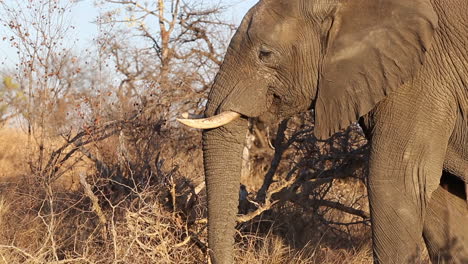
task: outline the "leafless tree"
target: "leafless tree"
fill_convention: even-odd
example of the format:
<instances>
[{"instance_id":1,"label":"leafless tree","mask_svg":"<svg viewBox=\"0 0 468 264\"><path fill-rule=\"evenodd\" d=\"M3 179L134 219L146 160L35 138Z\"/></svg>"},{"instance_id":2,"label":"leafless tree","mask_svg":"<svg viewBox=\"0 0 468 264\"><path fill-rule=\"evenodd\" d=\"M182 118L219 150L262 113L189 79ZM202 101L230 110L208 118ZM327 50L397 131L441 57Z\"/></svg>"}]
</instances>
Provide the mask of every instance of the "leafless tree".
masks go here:
<instances>
[{"instance_id":1,"label":"leafless tree","mask_svg":"<svg viewBox=\"0 0 468 264\"><path fill-rule=\"evenodd\" d=\"M141 104L150 103L171 110L167 119L173 120L176 115L185 110L200 111L206 91L209 87L216 71L221 63L228 39L232 33L234 26L222 19L223 6L219 4L209 6L198 1L162 0L147 2L142 1L106 0L99 3L103 10L98 21L101 29L101 36L99 40L104 50L113 58L113 62L122 79L119 89L120 94L128 98L132 95L139 98Z\"/></svg>"}]
</instances>

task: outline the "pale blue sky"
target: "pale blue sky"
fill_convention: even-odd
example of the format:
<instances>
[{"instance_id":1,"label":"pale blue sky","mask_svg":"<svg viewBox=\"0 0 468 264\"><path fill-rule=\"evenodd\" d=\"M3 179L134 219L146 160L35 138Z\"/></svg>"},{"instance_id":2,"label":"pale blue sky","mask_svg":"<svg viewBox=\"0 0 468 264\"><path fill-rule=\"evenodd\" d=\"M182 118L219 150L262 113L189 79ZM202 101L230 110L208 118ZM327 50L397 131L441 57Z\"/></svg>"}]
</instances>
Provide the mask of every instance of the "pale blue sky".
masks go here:
<instances>
[{"instance_id":1,"label":"pale blue sky","mask_svg":"<svg viewBox=\"0 0 468 264\"><path fill-rule=\"evenodd\" d=\"M79 50L88 47L95 36L96 36L97 28L93 22L96 18L99 12L93 4L94 0L82 0L77 3L70 15L72 25L77 26L73 33L73 37L77 39L76 49ZM225 13L227 21L232 21L238 25L245 14L258 0L232 0L232 8ZM0 41L0 65L9 67L13 67L17 60L16 57L16 51L10 47L7 41ZM6 36L5 32L3 29L0 33L0 39ZM215 3L220 1L218 0L203 0L206 2L211 2Z\"/></svg>"},{"instance_id":2,"label":"pale blue sky","mask_svg":"<svg viewBox=\"0 0 468 264\"><path fill-rule=\"evenodd\" d=\"M96 33L96 26L92 22L98 14L97 9L93 5L93 0L83 0L77 4L75 12L73 14L73 23L76 24L79 32L79 35L84 37L80 39L85 39L92 40L92 35ZM245 14L258 0L232 0L233 5L231 9L226 13L226 19L234 21L237 25L241 20ZM208 3L212 2L215 3L220 0L203 0Z\"/></svg>"}]
</instances>

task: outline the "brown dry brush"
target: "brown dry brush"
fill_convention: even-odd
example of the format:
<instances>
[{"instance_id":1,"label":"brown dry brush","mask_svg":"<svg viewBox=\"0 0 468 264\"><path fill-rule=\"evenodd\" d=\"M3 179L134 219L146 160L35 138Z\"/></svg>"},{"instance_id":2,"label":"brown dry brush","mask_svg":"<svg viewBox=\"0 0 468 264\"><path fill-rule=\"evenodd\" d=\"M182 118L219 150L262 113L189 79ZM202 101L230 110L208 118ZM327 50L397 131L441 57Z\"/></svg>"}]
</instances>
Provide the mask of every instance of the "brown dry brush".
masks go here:
<instances>
[{"instance_id":1,"label":"brown dry brush","mask_svg":"<svg viewBox=\"0 0 468 264\"><path fill-rule=\"evenodd\" d=\"M272 233L282 238L291 248L302 249L306 246L311 249L317 259L317 244L333 249L356 250L369 240L369 217L365 185L367 162L367 142L358 126L354 125L324 141L317 140L313 135L313 123L310 114L304 114L278 124L275 136L263 134L263 139L253 143L250 152L251 160L255 162L250 166L252 171L264 171L260 175L255 172L242 180L251 191L240 200L240 211L246 213L239 217L242 234L254 234L260 237ZM261 139L262 133L258 128L264 124L258 124L251 129ZM264 179L260 183L251 177ZM264 141L273 141L270 145ZM265 160L270 163L265 165Z\"/></svg>"},{"instance_id":2,"label":"brown dry brush","mask_svg":"<svg viewBox=\"0 0 468 264\"><path fill-rule=\"evenodd\" d=\"M195 239L204 229L205 224L195 225L195 219L202 218L204 206L200 206L201 157L199 133L182 129L175 129L170 122L171 106L190 107L195 92L180 93L191 88L191 82L200 82L206 86L198 76L187 76L187 72L167 68L171 60L189 60L193 64L205 65L207 61L217 57L210 38L212 32L203 31L206 25L216 25L209 20L219 11L199 12L189 7L177 0L173 1L172 22L163 19L166 1L158 1L156 7L161 12L154 12L137 5L137 11L159 18L160 32L145 32L144 38L155 40L144 59L153 58L155 53L161 60L154 70L154 60L141 60L142 49L133 49L126 55L124 48L101 41L99 59L106 56L105 51L113 56L117 72L126 76L118 88L108 92L82 90L76 82L65 83L62 64L52 60L52 55L63 58L61 42L50 38L64 39L67 26L62 22L69 5L62 7L59 0L36 1L26 4L18 0L11 3L14 8L5 3L0 4L1 10L9 15L2 19L11 30L12 37L10 41L22 56L18 75L22 89L27 88L28 106L21 114L28 124L28 157L24 167L15 176L17 183L0 185L1 214L0 219L0 262L11 263L85 262L190 263L203 262L204 243ZM85 100L77 109L79 120L66 116L71 109L50 109L44 106L54 105L67 94L62 90L49 92L50 84L55 81ZM84 162L88 166L78 174L79 189L64 190L59 182ZM91 73L89 83L101 89L107 85ZM204 50L190 48L199 42L206 43L210 57L205 59ZM47 115L56 117L64 114L62 126L58 128L57 121L42 118ZM135 1L108 1L124 5L138 3ZM178 44L194 44L175 52ZM140 96L139 91L150 88L152 93ZM143 20L137 32L147 31ZM177 76L173 83L163 76ZM51 30L57 30L58 34L49 34ZM64 65L75 66L64 60ZM80 73L81 69L77 67L74 73ZM116 98L110 97L116 89ZM186 30L176 30L177 25ZM98 77L104 72L99 68ZM102 98L103 94L108 94L109 98ZM99 67L106 61L100 60ZM67 102L70 107L74 101ZM33 32L24 32L25 28Z\"/></svg>"},{"instance_id":3,"label":"brown dry brush","mask_svg":"<svg viewBox=\"0 0 468 264\"><path fill-rule=\"evenodd\" d=\"M197 205L200 192L191 180L184 177L179 166L171 164L166 166L166 160L176 160L166 156L176 153L175 149L171 152L168 148L175 147L187 155L197 156L197 149L191 144L184 144L192 135L180 133L179 137L169 135L174 132L163 125L161 120L148 121L147 115L143 114L128 120L113 121L94 127L89 127L73 136L67 137L63 145L50 153L47 164L41 172L35 171L32 177L26 177L16 185L1 186L2 206L9 209L1 210L0 241L0 257L8 263L90 262L157 263L195 263L204 261L203 257L204 243L200 242L197 250L193 250L194 245L189 237L196 237L204 228L201 224L198 231L193 224L203 211ZM81 188L75 191L65 190L53 183L67 170L64 164L76 154L92 161L92 167L80 176ZM103 150L109 155L102 155Z\"/></svg>"}]
</instances>

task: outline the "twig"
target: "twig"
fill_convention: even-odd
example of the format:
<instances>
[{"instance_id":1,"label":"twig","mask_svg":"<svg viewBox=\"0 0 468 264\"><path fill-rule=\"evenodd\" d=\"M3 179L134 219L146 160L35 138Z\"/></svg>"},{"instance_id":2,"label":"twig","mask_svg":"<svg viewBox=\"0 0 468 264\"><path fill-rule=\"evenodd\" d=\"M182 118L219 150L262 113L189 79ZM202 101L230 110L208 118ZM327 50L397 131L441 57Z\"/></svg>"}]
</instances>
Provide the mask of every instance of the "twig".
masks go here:
<instances>
[{"instance_id":1,"label":"twig","mask_svg":"<svg viewBox=\"0 0 468 264\"><path fill-rule=\"evenodd\" d=\"M317 204L320 206L324 206L339 210L349 214L355 215L360 217L364 219L369 219L370 215L366 212L365 211L346 206L338 202L329 201L325 200L320 200L318 201L311 201L309 202Z\"/></svg>"},{"instance_id":2,"label":"twig","mask_svg":"<svg viewBox=\"0 0 468 264\"><path fill-rule=\"evenodd\" d=\"M244 223L249 221L260 215L264 212L270 210L278 201L274 201L272 202L268 201L263 205L258 208L256 210L245 215L240 215L238 216L236 221L239 223Z\"/></svg>"},{"instance_id":3,"label":"twig","mask_svg":"<svg viewBox=\"0 0 468 264\"><path fill-rule=\"evenodd\" d=\"M21 254L33 261L37 263L41 263L41 261L40 261L36 258L22 249L19 248L14 246L6 245L0 245L0 249L8 249L12 250L17 251Z\"/></svg>"},{"instance_id":4,"label":"twig","mask_svg":"<svg viewBox=\"0 0 468 264\"><path fill-rule=\"evenodd\" d=\"M107 221L107 219L101 208L99 204L99 200L95 194L93 192L90 185L89 184L86 180L86 176L82 173L81 175L80 173L80 182L84 189L85 194L86 194L91 201L92 203L92 208L94 212L98 215L100 222L103 226L105 231L106 227Z\"/></svg>"}]
</instances>

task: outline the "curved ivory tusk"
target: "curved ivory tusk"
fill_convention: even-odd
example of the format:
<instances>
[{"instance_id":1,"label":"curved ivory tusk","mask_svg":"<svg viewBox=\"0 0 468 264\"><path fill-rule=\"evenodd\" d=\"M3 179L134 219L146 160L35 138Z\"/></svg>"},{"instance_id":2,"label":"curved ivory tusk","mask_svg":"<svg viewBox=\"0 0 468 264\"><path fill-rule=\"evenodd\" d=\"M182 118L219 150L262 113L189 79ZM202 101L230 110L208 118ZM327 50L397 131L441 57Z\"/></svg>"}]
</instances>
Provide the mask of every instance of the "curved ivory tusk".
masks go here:
<instances>
[{"instance_id":1,"label":"curved ivory tusk","mask_svg":"<svg viewBox=\"0 0 468 264\"><path fill-rule=\"evenodd\" d=\"M185 118L189 116L188 114L183 114L184 118L178 119L176 120L188 126L193 128L204 129L208 129L217 128L225 125L239 118L240 114L231 111L227 111L217 115L209 118L195 119L191 119Z\"/></svg>"},{"instance_id":2,"label":"curved ivory tusk","mask_svg":"<svg viewBox=\"0 0 468 264\"><path fill-rule=\"evenodd\" d=\"M195 114L190 114L187 112L182 114L183 119L200 119L204 118L204 115L202 114L197 115Z\"/></svg>"}]
</instances>

